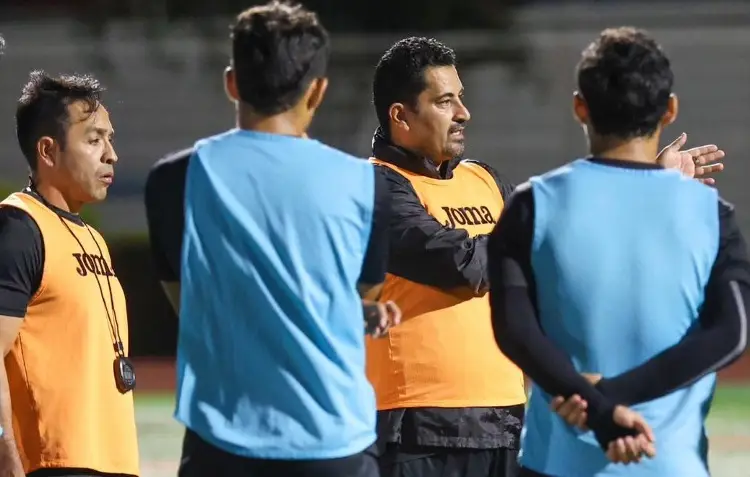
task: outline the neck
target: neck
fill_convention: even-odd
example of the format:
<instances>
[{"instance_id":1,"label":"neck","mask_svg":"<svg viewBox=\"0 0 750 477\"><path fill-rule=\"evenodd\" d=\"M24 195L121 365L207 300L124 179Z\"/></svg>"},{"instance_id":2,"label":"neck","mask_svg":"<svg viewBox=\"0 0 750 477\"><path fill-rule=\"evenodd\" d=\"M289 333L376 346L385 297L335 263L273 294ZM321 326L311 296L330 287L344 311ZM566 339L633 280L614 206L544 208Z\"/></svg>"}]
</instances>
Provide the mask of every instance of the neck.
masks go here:
<instances>
[{"instance_id":1,"label":"neck","mask_svg":"<svg viewBox=\"0 0 750 477\"><path fill-rule=\"evenodd\" d=\"M261 116L246 110L240 105L238 108L236 121L238 129L298 137L302 137L306 136L306 127L303 127L298 118L291 111L271 116Z\"/></svg>"},{"instance_id":2,"label":"neck","mask_svg":"<svg viewBox=\"0 0 750 477\"><path fill-rule=\"evenodd\" d=\"M656 133L653 137L639 138L625 140L611 137L592 136L589 140L589 149L592 156L616 160L645 163L656 163L658 152L658 136Z\"/></svg>"},{"instance_id":3,"label":"neck","mask_svg":"<svg viewBox=\"0 0 750 477\"><path fill-rule=\"evenodd\" d=\"M83 205L82 203L66 198L64 194L57 188L45 182L34 184L33 188L46 202L55 207L66 212L77 214L79 213Z\"/></svg>"},{"instance_id":4,"label":"neck","mask_svg":"<svg viewBox=\"0 0 750 477\"><path fill-rule=\"evenodd\" d=\"M434 157L434 155L428 154L421 150L420 148L408 145L408 143L392 137L390 138L386 137L390 143L407 151L421 158L425 159L431 163L436 167L438 167L443 163L451 160L453 158L448 158L441 156Z\"/></svg>"}]
</instances>

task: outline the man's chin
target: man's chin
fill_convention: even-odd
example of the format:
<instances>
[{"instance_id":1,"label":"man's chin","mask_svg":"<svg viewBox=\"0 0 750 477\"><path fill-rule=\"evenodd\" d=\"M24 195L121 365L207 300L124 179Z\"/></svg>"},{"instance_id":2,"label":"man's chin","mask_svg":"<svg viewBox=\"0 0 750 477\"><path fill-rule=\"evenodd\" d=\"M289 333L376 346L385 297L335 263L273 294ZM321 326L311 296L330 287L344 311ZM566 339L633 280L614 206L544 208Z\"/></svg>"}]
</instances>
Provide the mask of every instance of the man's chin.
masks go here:
<instances>
[{"instance_id":1,"label":"man's chin","mask_svg":"<svg viewBox=\"0 0 750 477\"><path fill-rule=\"evenodd\" d=\"M90 195L89 200L90 198L89 203L95 204L103 201L107 198L108 192L108 191L105 187L104 189L95 191L94 193Z\"/></svg>"},{"instance_id":2,"label":"man's chin","mask_svg":"<svg viewBox=\"0 0 750 477\"><path fill-rule=\"evenodd\" d=\"M465 150L465 148L462 143L460 146L456 145L450 149L450 157L455 158L459 157L463 157Z\"/></svg>"}]
</instances>

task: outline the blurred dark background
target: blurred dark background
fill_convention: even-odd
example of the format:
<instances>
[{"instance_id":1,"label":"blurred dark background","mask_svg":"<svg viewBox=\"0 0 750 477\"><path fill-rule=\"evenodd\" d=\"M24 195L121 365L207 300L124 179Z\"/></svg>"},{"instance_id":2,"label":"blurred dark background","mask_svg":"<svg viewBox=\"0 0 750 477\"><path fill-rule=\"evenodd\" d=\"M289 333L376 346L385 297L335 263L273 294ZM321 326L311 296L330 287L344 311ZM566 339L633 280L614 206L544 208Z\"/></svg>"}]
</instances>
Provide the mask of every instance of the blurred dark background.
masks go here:
<instances>
[{"instance_id":1,"label":"blurred dark background","mask_svg":"<svg viewBox=\"0 0 750 477\"><path fill-rule=\"evenodd\" d=\"M743 182L749 168L744 156L750 145L747 128L750 124L750 63L744 59L750 43L750 2L652 0L648 2L629 1L371 0L309 0L302 3L318 11L325 25L333 34L334 49L330 74L332 87L311 132L316 138L363 157L368 155L371 135L376 123L370 96L371 75L376 61L389 45L402 37L416 34L434 36L458 50L461 74L473 118L468 128L468 156L486 160L517 182L585 153L583 135L570 114L574 67L581 50L606 26L634 25L650 30L670 53L676 73L676 91L681 97L680 119L667 132L666 141L686 130L691 145L717 143L727 151L727 170L718 181L722 195L736 204L746 233L750 233L750 197ZM13 118L14 103L30 70L94 73L108 86L107 102L118 135L119 173L107 202L88 211L87 216L108 238L115 267L129 299L132 354L139 356L172 356L175 344L176 322L154 277L149 256L142 199L143 184L150 166L161 156L233 126L232 108L223 95L221 75L228 53L228 26L233 15L257 2L230 0L4 0L0 1L0 31L8 41L0 71L0 196L23 187L27 172L15 142Z\"/></svg>"}]
</instances>

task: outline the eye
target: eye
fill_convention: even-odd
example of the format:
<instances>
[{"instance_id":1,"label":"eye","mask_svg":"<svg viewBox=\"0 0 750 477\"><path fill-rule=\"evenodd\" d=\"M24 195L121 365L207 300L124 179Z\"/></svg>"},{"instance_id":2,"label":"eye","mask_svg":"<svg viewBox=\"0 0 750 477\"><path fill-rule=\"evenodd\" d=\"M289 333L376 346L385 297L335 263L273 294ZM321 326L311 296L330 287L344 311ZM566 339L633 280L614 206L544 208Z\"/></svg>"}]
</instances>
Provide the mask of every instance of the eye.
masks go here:
<instances>
[{"instance_id":1,"label":"eye","mask_svg":"<svg viewBox=\"0 0 750 477\"><path fill-rule=\"evenodd\" d=\"M101 140L100 138L96 138L94 139L89 140L89 144L94 145L100 144Z\"/></svg>"},{"instance_id":2,"label":"eye","mask_svg":"<svg viewBox=\"0 0 750 477\"><path fill-rule=\"evenodd\" d=\"M438 102L438 105L445 106L447 106L451 104L451 99L443 99Z\"/></svg>"}]
</instances>

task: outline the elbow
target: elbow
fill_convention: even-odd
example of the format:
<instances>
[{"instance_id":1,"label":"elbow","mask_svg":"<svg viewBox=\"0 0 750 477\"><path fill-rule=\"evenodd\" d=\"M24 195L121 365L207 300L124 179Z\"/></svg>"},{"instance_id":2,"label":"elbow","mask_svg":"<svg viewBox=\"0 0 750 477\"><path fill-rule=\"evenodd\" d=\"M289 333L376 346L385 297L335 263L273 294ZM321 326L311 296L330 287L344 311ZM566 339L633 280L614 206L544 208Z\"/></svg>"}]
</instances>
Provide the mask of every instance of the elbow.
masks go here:
<instances>
[{"instance_id":1,"label":"elbow","mask_svg":"<svg viewBox=\"0 0 750 477\"><path fill-rule=\"evenodd\" d=\"M733 363L739 359L743 355L747 348L748 336L748 331L746 325L742 327L737 335L731 338L733 339L726 341L732 345L727 349L723 365L719 367L724 367Z\"/></svg>"},{"instance_id":2,"label":"elbow","mask_svg":"<svg viewBox=\"0 0 750 477\"><path fill-rule=\"evenodd\" d=\"M747 348L748 336L748 323L746 311L747 295L748 290L746 285L741 286L737 281L730 281L730 288L736 305L738 318L737 325L728 329L727 338L722 342L730 344L726 350L725 357L720 364L720 368L727 366L740 358Z\"/></svg>"}]
</instances>

